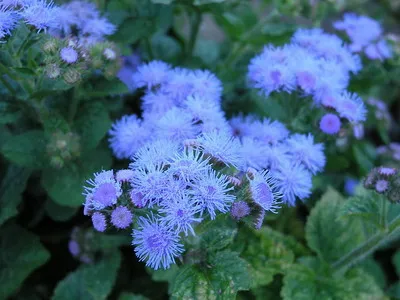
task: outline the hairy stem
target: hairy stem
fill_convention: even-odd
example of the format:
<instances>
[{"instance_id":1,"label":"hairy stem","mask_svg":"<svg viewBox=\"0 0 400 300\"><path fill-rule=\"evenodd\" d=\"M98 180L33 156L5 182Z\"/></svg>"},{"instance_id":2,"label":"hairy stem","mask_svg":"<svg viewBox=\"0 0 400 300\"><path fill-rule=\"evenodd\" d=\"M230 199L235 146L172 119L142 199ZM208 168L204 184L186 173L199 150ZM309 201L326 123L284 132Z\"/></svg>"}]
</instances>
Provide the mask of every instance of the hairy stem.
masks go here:
<instances>
[{"instance_id":1,"label":"hairy stem","mask_svg":"<svg viewBox=\"0 0 400 300\"><path fill-rule=\"evenodd\" d=\"M400 228L400 215L399 215L388 224L385 216L384 224L386 224L385 227L366 241L332 264L332 269L336 272L340 271L345 270L353 265L363 259L370 254L376 249L381 246L389 240L395 232L397 232ZM387 212L387 204L385 204L383 208L383 212Z\"/></svg>"},{"instance_id":2,"label":"hairy stem","mask_svg":"<svg viewBox=\"0 0 400 300\"><path fill-rule=\"evenodd\" d=\"M188 58L192 56L193 55L193 51L195 46L202 19L202 15L198 8L193 6L193 19L191 23L191 27L190 36L187 49L187 56Z\"/></svg>"}]
</instances>

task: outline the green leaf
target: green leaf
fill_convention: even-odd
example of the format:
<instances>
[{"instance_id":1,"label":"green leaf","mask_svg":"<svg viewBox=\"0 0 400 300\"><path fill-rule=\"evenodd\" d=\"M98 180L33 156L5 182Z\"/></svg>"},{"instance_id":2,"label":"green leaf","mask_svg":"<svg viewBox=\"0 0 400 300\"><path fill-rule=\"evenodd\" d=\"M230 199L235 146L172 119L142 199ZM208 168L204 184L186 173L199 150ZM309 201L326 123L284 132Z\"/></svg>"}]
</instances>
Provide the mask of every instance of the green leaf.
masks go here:
<instances>
[{"instance_id":1,"label":"green leaf","mask_svg":"<svg viewBox=\"0 0 400 300\"><path fill-rule=\"evenodd\" d=\"M62 206L49 199L46 202L46 204L45 209L48 216L55 221L63 222L67 221L73 217L76 213L77 211L77 207L70 207Z\"/></svg>"},{"instance_id":2,"label":"green leaf","mask_svg":"<svg viewBox=\"0 0 400 300\"><path fill-rule=\"evenodd\" d=\"M379 203L377 197L372 197L372 195L364 195L362 196L357 196L349 198L343 205L340 209L340 215L347 217L358 217L368 221L370 221L379 226Z\"/></svg>"},{"instance_id":3,"label":"green leaf","mask_svg":"<svg viewBox=\"0 0 400 300\"><path fill-rule=\"evenodd\" d=\"M386 280L385 273L381 265L372 258L368 258L360 264L360 267L367 273L374 278L375 281L380 288L383 289L386 287Z\"/></svg>"},{"instance_id":4,"label":"green leaf","mask_svg":"<svg viewBox=\"0 0 400 300\"><path fill-rule=\"evenodd\" d=\"M22 228L13 224L1 228L0 233L0 267L0 276L1 286L0 299L7 299L22 283L27 276L33 271L45 263L49 259L50 255L48 251L41 245L38 237Z\"/></svg>"},{"instance_id":5,"label":"green leaf","mask_svg":"<svg viewBox=\"0 0 400 300\"><path fill-rule=\"evenodd\" d=\"M151 40L153 55L159 59L169 61L173 60L174 58L178 58L181 54L182 50L180 44L174 39L164 34L159 33L154 35Z\"/></svg>"},{"instance_id":6,"label":"green leaf","mask_svg":"<svg viewBox=\"0 0 400 300\"><path fill-rule=\"evenodd\" d=\"M80 164L69 164L60 170L52 169L48 169L44 170L42 178L42 185L46 190L53 201L62 206L73 207L81 206L84 201L84 197L82 196L83 188L86 180L93 176L93 172L97 172L103 169L108 169L111 165L112 160L111 155L108 149L99 149L90 152L82 158Z\"/></svg>"},{"instance_id":7,"label":"green leaf","mask_svg":"<svg viewBox=\"0 0 400 300\"><path fill-rule=\"evenodd\" d=\"M364 142L362 143L358 143L353 145L353 154L356 160L358 165L363 173L365 174L369 172L374 166L375 152L375 148L373 148L371 144Z\"/></svg>"},{"instance_id":8,"label":"green leaf","mask_svg":"<svg viewBox=\"0 0 400 300\"><path fill-rule=\"evenodd\" d=\"M80 118L76 122L77 131L80 132L82 143L83 151L87 151L96 148L100 141L104 138L111 126L111 121L108 113L104 105L100 102L93 102L86 105L80 113Z\"/></svg>"},{"instance_id":9,"label":"green leaf","mask_svg":"<svg viewBox=\"0 0 400 300\"><path fill-rule=\"evenodd\" d=\"M14 216L18 214L17 207L22 199L22 194L25 189L26 185L31 173L31 170L10 165L7 170L0 187L0 225L2 225L5 221Z\"/></svg>"},{"instance_id":10,"label":"green leaf","mask_svg":"<svg viewBox=\"0 0 400 300\"><path fill-rule=\"evenodd\" d=\"M387 292L388 295L394 299L400 299L400 281L399 281L394 284L390 286Z\"/></svg>"},{"instance_id":11,"label":"green leaf","mask_svg":"<svg viewBox=\"0 0 400 300\"><path fill-rule=\"evenodd\" d=\"M116 96L125 94L129 92L128 88L122 81L117 78L110 80L104 79L98 80L94 86L89 89L91 90L84 91L84 96L87 100L87 98L95 97L99 98L109 96Z\"/></svg>"},{"instance_id":12,"label":"green leaf","mask_svg":"<svg viewBox=\"0 0 400 300\"><path fill-rule=\"evenodd\" d=\"M225 219L218 219L213 222L208 223L208 225L201 229L205 232L200 235L201 243L201 248L205 249L210 252L215 251L222 249L226 247L232 243L237 233L237 230L233 222L225 222Z\"/></svg>"},{"instance_id":13,"label":"green leaf","mask_svg":"<svg viewBox=\"0 0 400 300\"><path fill-rule=\"evenodd\" d=\"M155 29L154 26L154 21L152 18L144 17L133 18L127 19L120 25L119 29L111 38L111 40L125 44L132 44L136 42L140 39L146 37L151 36L151 35Z\"/></svg>"},{"instance_id":14,"label":"green leaf","mask_svg":"<svg viewBox=\"0 0 400 300\"><path fill-rule=\"evenodd\" d=\"M15 122L23 115L21 111L12 111L8 103L4 102L1 102L0 105L0 125L5 124L13 123Z\"/></svg>"},{"instance_id":15,"label":"green leaf","mask_svg":"<svg viewBox=\"0 0 400 300\"><path fill-rule=\"evenodd\" d=\"M340 218L341 208L344 203L342 196L338 192L331 188L329 188L322 198L312 210L306 225L306 237L309 247L317 253L319 257L327 262L333 262L340 258L347 253L360 244L364 238L362 229L359 220L355 220L348 218Z\"/></svg>"},{"instance_id":16,"label":"green leaf","mask_svg":"<svg viewBox=\"0 0 400 300\"><path fill-rule=\"evenodd\" d=\"M124 292L122 293L121 293L118 299L119 300L148 300L148 298L144 296L136 294Z\"/></svg>"},{"instance_id":17,"label":"green leaf","mask_svg":"<svg viewBox=\"0 0 400 300\"><path fill-rule=\"evenodd\" d=\"M393 257L392 260L396 270L397 275L400 277L400 250L398 250Z\"/></svg>"},{"instance_id":18,"label":"green leaf","mask_svg":"<svg viewBox=\"0 0 400 300\"><path fill-rule=\"evenodd\" d=\"M173 2L175 1L173 0L151 0L151 2L158 4L163 4L167 5L172 3Z\"/></svg>"},{"instance_id":19,"label":"green leaf","mask_svg":"<svg viewBox=\"0 0 400 300\"><path fill-rule=\"evenodd\" d=\"M33 130L21 134L10 137L3 145L1 149L4 156L9 160L18 165L23 167L34 168L43 168L46 163L46 158L45 153L46 143L43 131Z\"/></svg>"},{"instance_id":20,"label":"green leaf","mask_svg":"<svg viewBox=\"0 0 400 300\"><path fill-rule=\"evenodd\" d=\"M112 289L116 279L121 260L121 254L117 251L111 255L104 257L99 263L92 265L83 265L59 282L55 289L52 299L55 300L67 300L74 299L97 300L106 299Z\"/></svg>"},{"instance_id":21,"label":"green leaf","mask_svg":"<svg viewBox=\"0 0 400 300\"><path fill-rule=\"evenodd\" d=\"M238 253L229 251L221 251L210 257L209 262L209 269L199 269L192 265L187 265L180 269L173 283L171 299L234 299L237 292L241 290L246 290L250 288L250 276L248 272L248 265L243 259L239 258Z\"/></svg>"},{"instance_id":22,"label":"green leaf","mask_svg":"<svg viewBox=\"0 0 400 300\"><path fill-rule=\"evenodd\" d=\"M177 265L173 265L168 269L164 270L164 269L155 270L148 268L147 269L148 273L150 273L153 281L159 281L157 282L163 281L168 282L168 293L171 294L172 292L173 283L177 275L180 271L179 267Z\"/></svg>"},{"instance_id":23,"label":"green leaf","mask_svg":"<svg viewBox=\"0 0 400 300\"><path fill-rule=\"evenodd\" d=\"M372 300L385 299L384 295L372 277L360 269L353 269L344 276L340 276L334 277L330 271L321 267L315 258L311 258L309 266L299 264L292 266L284 277L281 295L284 300L317 300L324 299L341 300L368 299Z\"/></svg>"},{"instance_id":24,"label":"green leaf","mask_svg":"<svg viewBox=\"0 0 400 300\"><path fill-rule=\"evenodd\" d=\"M242 256L250 265L251 284L252 288L269 284L273 279L274 275L283 273L291 267L294 262L295 255L294 252L304 254L306 251L296 240L291 237L282 234L267 227L264 227L260 230L244 231L243 234L245 238L246 248L242 251Z\"/></svg>"},{"instance_id":25,"label":"green leaf","mask_svg":"<svg viewBox=\"0 0 400 300\"><path fill-rule=\"evenodd\" d=\"M201 5L213 3L221 3L225 1L226 0L194 0L193 4L198 6Z\"/></svg>"}]
</instances>

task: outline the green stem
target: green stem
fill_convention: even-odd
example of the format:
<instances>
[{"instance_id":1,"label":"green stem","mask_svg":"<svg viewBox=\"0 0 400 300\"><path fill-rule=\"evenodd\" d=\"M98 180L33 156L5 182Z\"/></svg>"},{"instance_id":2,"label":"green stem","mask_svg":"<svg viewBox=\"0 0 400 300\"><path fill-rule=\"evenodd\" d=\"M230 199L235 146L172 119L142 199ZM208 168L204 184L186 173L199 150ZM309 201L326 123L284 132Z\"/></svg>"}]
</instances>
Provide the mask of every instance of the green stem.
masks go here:
<instances>
[{"instance_id":1,"label":"green stem","mask_svg":"<svg viewBox=\"0 0 400 300\"><path fill-rule=\"evenodd\" d=\"M8 82L1 74L0 76L0 80L3 85L9 90L10 94L14 96L16 95L16 91Z\"/></svg>"},{"instance_id":2,"label":"green stem","mask_svg":"<svg viewBox=\"0 0 400 300\"><path fill-rule=\"evenodd\" d=\"M69 109L68 120L71 125L75 117L77 109L79 104L80 98L77 91L78 91L78 86L75 86L74 88L72 100L70 104Z\"/></svg>"},{"instance_id":3,"label":"green stem","mask_svg":"<svg viewBox=\"0 0 400 300\"><path fill-rule=\"evenodd\" d=\"M192 56L196 42L202 19L202 15L200 11L195 7L193 5L193 19L191 25L190 37L189 40L187 50L187 56L188 58Z\"/></svg>"},{"instance_id":4,"label":"green stem","mask_svg":"<svg viewBox=\"0 0 400 300\"><path fill-rule=\"evenodd\" d=\"M152 49L151 43L149 38L145 38L144 40L145 46L147 49L147 51L149 58L150 61L154 59L154 55Z\"/></svg>"},{"instance_id":5,"label":"green stem","mask_svg":"<svg viewBox=\"0 0 400 300\"><path fill-rule=\"evenodd\" d=\"M381 230L359 246L354 249L332 264L332 269L336 272L340 271L345 270L370 254L376 249L388 241L394 233L400 229L400 214L388 224L387 223L386 228Z\"/></svg>"},{"instance_id":6,"label":"green stem","mask_svg":"<svg viewBox=\"0 0 400 300\"><path fill-rule=\"evenodd\" d=\"M381 195L380 197L381 199L381 207L380 220L380 224L382 227L382 228L386 229L388 225L387 222L387 201L388 201L385 197Z\"/></svg>"}]
</instances>

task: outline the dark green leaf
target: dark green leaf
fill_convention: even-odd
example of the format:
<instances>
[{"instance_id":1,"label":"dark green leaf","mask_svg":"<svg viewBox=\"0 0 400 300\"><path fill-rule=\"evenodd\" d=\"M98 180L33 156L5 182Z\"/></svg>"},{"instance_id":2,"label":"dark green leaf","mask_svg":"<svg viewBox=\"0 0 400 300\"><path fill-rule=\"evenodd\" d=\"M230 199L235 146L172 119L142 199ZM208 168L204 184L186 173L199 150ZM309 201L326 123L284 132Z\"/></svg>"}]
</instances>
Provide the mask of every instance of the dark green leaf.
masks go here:
<instances>
[{"instance_id":1,"label":"dark green leaf","mask_svg":"<svg viewBox=\"0 0 400 300\"><path fill-rule=\"evenodd\" d=\"M150 300L146 297L141 295L130 293L125 292L121 293L118 299L119 300Z\"/></svg>"},{"instance_id":2,"label":"dark green leaf","mask_svg":"<svg viewBox=\"0 0 400 300\"><path fill-rule=\"evenodd\" d=\"M46 143L43 131L32 130L18 135L13 136L7 141L3 145L1 150L4 156L9 160L18 165L23 167L34 168L43 168L46 163L46 157L45 155Z\"/></svg>"},{"instance_id":3,"label":"dark green leaf","mask_svg":"<svg viewBox=\"0 0 400 300\"><path fill-rule=\"evenodd\" d=\"M0 191L0 225L2 225L5 221L14 216L18 213L17 208L22 199L22 194L25 189L25 187L31 173L31 170L10 165L1 184Z\"/></svg>"},{"instance_id":4,"label":"dark green leaf","mask_svg":"<svg viewBox=\"0 0 400 300\"><path fill-rule=\"evenodd\" d=\"M138 17L140 18L127 19L122 23L118 31L110 38L114 41L126 44L132 44L136 42L140 39L144 37L146 38L150 36L153 32L155 30L154 25L154 21L150 18L142 17Z\"/></svg>"},{"instance_id":5,"label":"dark green leaf","mask_svg":"<svg viewBox=\"0 0 400 300\"><path fill-rule=\"evenodd\" d=\"M50 256L47 250L41 245L38 237L22 228L13 224L3 227L0 231L0 267L0 279L1 283L0 296L1 299L7 299L22 283L27 276L33 271L42 265L48 260Z\"/></svg>"},{"instance_id":6,"label":"dark green leaf","mask_svg":"<svg viewBox=\"0 0 400 300\"><path fill-rule=\"evenodd\" d=\"M47 215L51 218L56 221L63 222L67 221L75 215L77 211L77 207L70 207L62 206L49 199L48 199L46 203L46 207L45 207Z\"/></svg>"},{"instance_id":7,"label":"dark green leaf","mask_svg":"<svg viewBox=\"0 0 400 300\"><path fill-rule=\"evenodd\" d=\"M55 300L68 300L73 299L98 300L107 299L107 297L111 291L116 279L121 260L121 254L116 250L113 254L106 257L96 264L92 265L83 265L75 271L71 273L65 278L59 282L54 292L52 299Z\"/></svg>"}]
</instances>

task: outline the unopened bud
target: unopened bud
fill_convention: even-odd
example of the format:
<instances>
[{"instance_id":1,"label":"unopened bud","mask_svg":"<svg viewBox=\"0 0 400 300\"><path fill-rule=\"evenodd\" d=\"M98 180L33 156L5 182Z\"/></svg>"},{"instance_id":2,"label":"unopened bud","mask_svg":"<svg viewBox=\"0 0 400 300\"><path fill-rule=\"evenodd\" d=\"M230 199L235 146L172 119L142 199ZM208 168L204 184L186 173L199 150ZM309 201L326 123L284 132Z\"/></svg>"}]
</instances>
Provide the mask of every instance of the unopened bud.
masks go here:
<instances>
[{"instance_id":1,"label":"unopened bud","mask_svg":"<svg viewBox=\"0 0 400 300\"><path fill-rule=\"evenodd\" d=\"M52 79L54 79L60 76L61 71L58 65L56 64L50 64L46 66L45 71L48 77Z\"/></svg>"},{"instance_id":2,"label":"unopened bud","mask_svg":"<svg viewBox=\"0 0 400 300\"><path fill-rule=\"evenodd\" d=\"M63 78L65 81L67 83L71 85L72 85L80 81L81 77L80 73L75 69L69 68L71 69L67 69L67 71L63 74Z\"/></svg>"},{"instance_id":3,"label":"unopened bud","mask_svg":"<svg viewBox=\"0 0 400 300\"><path fill-rule=\"evenodd\" d=\"M51 39L49 40L43 44L43 51L48 54L53 54L57 52L58 52L58 45L56 41L57 40Z\"/></svg>"}]
</instances>

